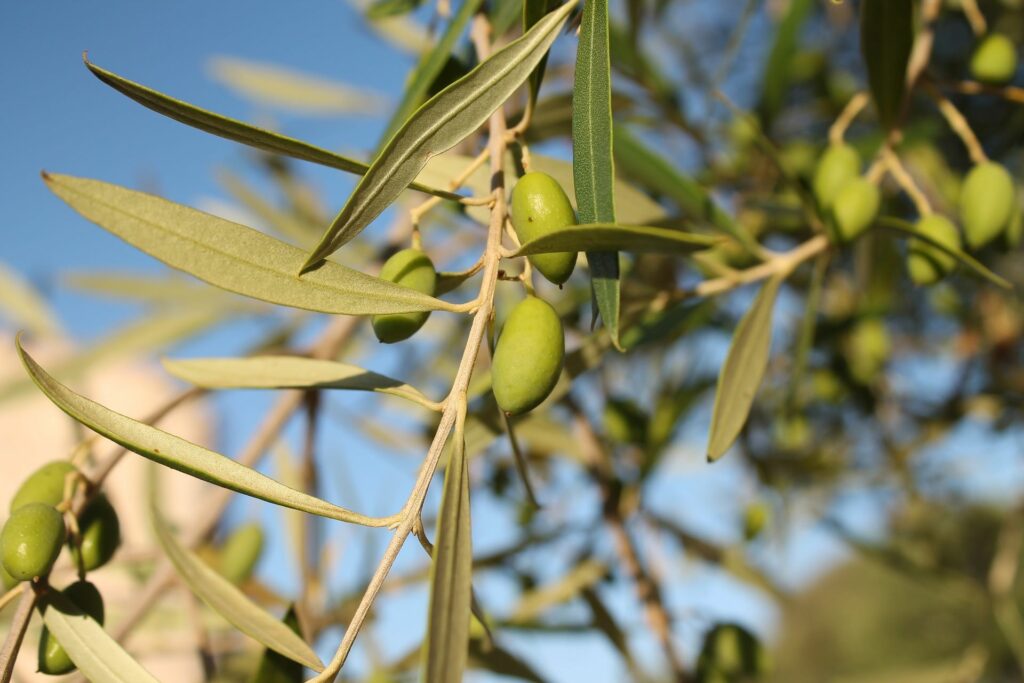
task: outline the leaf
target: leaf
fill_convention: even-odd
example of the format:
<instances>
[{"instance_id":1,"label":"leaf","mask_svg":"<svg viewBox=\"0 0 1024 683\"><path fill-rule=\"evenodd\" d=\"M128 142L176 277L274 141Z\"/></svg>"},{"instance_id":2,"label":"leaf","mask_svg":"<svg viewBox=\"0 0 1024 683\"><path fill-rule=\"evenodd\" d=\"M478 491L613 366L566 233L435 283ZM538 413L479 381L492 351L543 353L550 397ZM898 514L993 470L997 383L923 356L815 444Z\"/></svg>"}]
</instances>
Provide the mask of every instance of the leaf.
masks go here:
<instances>
[{"instance_id":1,"label":"leaf","mask_svg":"<svg viewBox=\"0 0 1024 683\"><path fill-rule=\"evenodd\" d=\"M297 274L305 256L301 250L245 226L151 195L100 181L46 173L43 177L50 189L79 213L132 245L171 266L229 291L277 304L319 312L356 315L454 309L452 305L418 292L359 272L334 263L328 263L301 278Z\"/></svg>"},{"instance_id":2,"label":"leaf","mask_svg":"<svg viewBox=\"0 0 1024 683\"><path fill-rule=\"evenodd\" d=\"M881 123L887 129L894 128L903 107L907 69L914 40L914 6L912 0L864 0L861 4L860 30L861 50L867 71L871 94L876 106Z\"/></svg>"},{"instance_id":3,"label":"leaf","mask_svg":"<svg viewBox=\"0 0 1024 683\"><path fill-rule=\"evenodd\" d=\"M774 276L764 284L753 303L738 324L727 356L719 376L711 422L708 449L708 460L714 461L723 456L738 436L747 420L755 396L767 368L771 341L773 311L776 298L784 277Z\"/></svg>"},{"instance_id":4,"label":"leaf","mask_svg":"<svg viewBox=\"0 0 1024 683\"><path fill-rule=\"evenodd\" d=\"M424 683L446 683L462 680L468 656L470 617L472 598L472 557L469 489L470 485L464 438L465 414L464 410L459 412L455 431L452 437L454 445L445 473L443 495L438 518L431 573L430 603L425 648Z\"/></svg>"},{"instance_id":5,"label":"leaf","mask_svg":"<svg viewBox=\"0 0 1024 683\"><path fill-rule=\"evenodd\" d=\"M455 45L467 24L482 3L482 0L463 0L458 12L450 21L444 33L431 50L425 53L408 79L402 99L385 128L383 141L390 140L395 133L421 105L426 98L431 85L442 71Z\"/></svg>"},{"instance_id":6,"label":"leaf","mask_svg":"<svg viewBox=\"0 0 1024 683\"><path fill-rule=\"evenodd\" d=\"M1010 282L993 272L976 259L961 250L949 246L937 240L932 236L918 231L913 223L893 217L882 216L876 221L879 225L924 241L953 257L977 275L1004 289L1012 290L1013 286Z\"/></svg>"},{"instance_id":7,"label":"leaf","mask_svg":"<svg viewBox=\"0 0 1024 683\"><path fill-rule=\"evenodd\" d=\"M337 389L376 392L397 396L424 405L431 403L418 389L394 379L351 365L333 361L292 356L256 356L241 358L163 359L163 365L172 375L198 386L210 389L244 388L265 389Z\"/></svg>"},{"instance_id":8,"label":"leaf","mask_svg":"<svg viewBox=\"0 0 1024 683\"><path fill-rule=\"evenodd\" d=\"M94 683L160 683L137 662L95 621L59 592L50 590L40 600L40 609L45 625L60 644L83 675Z\"/></svg>"},{"instance_id":9,"label":"leaf","mask_svg":"<svg viewBox=\"0 0 1024 683\"><path fill-rule=\"evenodd\" d=\"M304 268L309 268L355 237L397 197L403 188L413 180L431 157L449 149L475 131L525 80L556 38L575 2L570 2L546 17L525 35L494 54L463 77L430 99L407 120L377 157L306 262Z\"/></svg>"},{"instance_id":10,"label":"leaf","mask_svg":"<svg viewBox=\"0 0 1024 683\"><path fill-rule=\"evenodd\" d=\"M573 166L579 223L615 223L613 143L608 15L608 0L588 0L584 6L577 56L573 93ZM598 311L608 330L613 344L619 349L619 266L617 252L587 251L591 274L591 284Z\"/></svg>"},{"instance_id":11,"label":"leaf","mask_svg":"<svg viewBox=\"0 0 1024 683\"><path fill-rule=\"evenodd\" d=\"M302 683L305 678L302 666L298 663L287 658L268 648L264 652L259 663L252 683ZM285 616L282 622L296 634L300 634L298 621L294 606L291 606Z\"/></svg>"},{"instance_id":12,"label":"leaf","mask_svg":"<svg viewBox=\"0 0 1024 683\"><path fill-rule=\"evenodd\" d=\"M550 11L552 0L524 0L522 9L523 17L523 32L527 31L531 28L546 14ZM529 107L533 108L536 104L546 65L547 59L545 54L529 77Z\"/></svg>"},{"instance_id":13,"label":"leaf","mask_svg":"<svg viewBox=\"0 0 1024 683\"><path fill-rule=\"evenodd\" d=\"M22 348L20 337L17 341L17 350L26 370L39 389L58 407L74 419L95 432L154 462L227 489L273 503L327 518L370 526L385 526L387 521L368 518L286 486L227 457L194 444L174 435L115 412L104 406L76 393L53 378Z\"/></svg>"},{"instance_id":14,"label":"leaf","mask_svg":"<svg viewBox=\"0 0 1024 683\"><path fill-rule=\"evenodd\" d=\"M299 159L356 174L361 175L367 172L369 166L362 162L342 156L302 141L259 128L200 108L119 76L84 59L85 65L99 80L151 110L205 132L269 152ZM459 200L459 196L453 193L412 183L411 188L447 199Z\"/></svg>"},{"instance_id":15,"label":"leaf","mask_svg":"<svg viewBox=\"0 0 1024 683\"><path fill-rule=\"evenodd\" d=\"M800 32L815 4L814 0L793 0L779 25L765 64L765 71L761 81L763 85L762 89L760 109L768 125L781 107L793 72L792 62L799 46Z\"/></svg>"},{"instance_id":16,"label":"leaf","mask_svg":"<svg viewBox=\"0 0 1024 683\"><path fill-rule=\"evenodd\" d=\"M687 253L711 247L720 240L712 237L663 228L643 226L631 226L612 223L591 223L564 227L541 236L522 245L511 256L516 256L584 250L620 251L667 253Z\"/></svg>"},{"instance_id":17,"label":"leaf","mask_svg":"<svg viewBox=\"0 0 1024 683\"><path fill-rule=\"evenodd\" d=\"M322 78L312 76L274 65L261 64L232 57L213 57L208 64L214 78L233 90L253 101L305 113L320 115L364 114L371 115L379 113L384 107L384 98L380 95Z\"/></svg>"},{"instance_id":18,"label":"leaf","mask_svg":"<svg viewBox=\"0 0 1024 683\"><path fill-rule=\"evenodd\" d=\"M542 586L531 592L524 594L508 618L509 623L522 624L534 621L549 608L566 602L576 597L581 591L594 585L608 574L608 568L604 563L594 559L589 559L574 567L556 582Z\"/></svg>"},{"instance_id":19,"label":"leaf","mask_svg":"<svg viewBox=\"0 0 1024 683\"><path fill-rule=\"evenodd\" d=\"M394 15L388 17L375 18L367 17L368 28L396 49L409 54L419 55L430 49L432 41L427 29L408 16ZM370 6L372 0L349 0L349 4L364 15Z\"/></svg>"},{"instance_id":20,"label":"leaf","mask_svg":"<svg viewBox=\"0 0 1024 683\"><path fill-rule=\"evenodd\" d=\"M239 589L178 542L162 517L154 502L151 511L153 525L162 548L175 567L179 576L196 596L236 628L274 651L318 672L323 670L323 664L307 643L286 625L257 606Z\"/></svg>"},{"instance_id":21,"label":"leaf","mask_svg":"<svg viewBox=\"0 0 1024 683\"><path fill-rule=\"evenodd\" d=\"M192 302L210 301L211 294L222 295L225 303L232 300L232 295L211 290L200 282L172 273L170 277L164 276L139 275L127 273L94 272L96 273L71 273L64 278L65 284L79 291L94 295L117 299L137 300L152 304L168 305ZM236 299L236 303L245 299Z\"/></svg>"},{"instance_id":22,"label":"leaf","mask_svg":"<svg viewBox=\"0 0 1024 683\"><path fill-rule=\"evenodd\" d=\"M39 336L52 336L61 334L61 326L55 314L43 297L24 279L15 271L0 263L0 316L5 317L18 327Z\"/></svg>"},{"instance_id":23,"label":"leaf","mask_svg":"<svg viewBox=\"0 0 1024 683\"><path fill-rule=\"evenodd\" d=\"M375 20L408 13L421 6L424 0L375 0L366 10L365 14L368 19Z\"/></svg>"}]
</instances>

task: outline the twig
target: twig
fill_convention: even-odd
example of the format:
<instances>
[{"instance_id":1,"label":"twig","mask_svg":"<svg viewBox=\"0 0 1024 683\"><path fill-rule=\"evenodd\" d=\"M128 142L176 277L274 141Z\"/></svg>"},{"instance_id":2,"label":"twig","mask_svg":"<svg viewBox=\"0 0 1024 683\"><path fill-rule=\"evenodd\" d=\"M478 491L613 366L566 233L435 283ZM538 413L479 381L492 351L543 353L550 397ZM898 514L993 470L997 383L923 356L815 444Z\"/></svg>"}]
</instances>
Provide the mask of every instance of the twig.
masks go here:
<instances>
[{"instance_id":1,"label":"twig","mask_svg":"<svg viewBox=\"0 0 1024 683\"><path fill-rule=\"evenodd\" d=\"M946 119L952 130L959 136L966 148L970 157L975 164L987 163L988 158L981 144L965 118L950 100L940 93L936 87L930 82L924 82L925 89L935 102L942 114Z\"/></svg>"},{"instance_id":2,"label":"twig","mask_svg":"<svg viewBox=\"0 0 1024 683\"><path fill-rule=\"evenodd\" d=\"M880 152L883 161L886 165L890 174L907 194L911 199L921 217L928 216L933 212L930 202L903 165L898 156L886 144Z\"/></svg>"},{"instance_id":3,"label":"twig","mask_svg":"<svg viewBox=\"0 0 1024 683\"><path fill-rule=\"evenodd\" d=\"M977 0L961 0L961 8L970 25L975 36L980 37L984 35L987 31L987 22L976 1Z\"/></svg>"},{"instance_id":4,"label":"twig","mask_svg":"<svg viewBox=\"0 0 1024 683\"><path fill-rule=\"evenodd\" d=\"M848 102L839 116L832 125L829 130L828 136L830 144L835 145L842 144L846 131L862 110L866 107L870 100L869 95L865 92L858 92Z\"/></svg>"}]
</instances>

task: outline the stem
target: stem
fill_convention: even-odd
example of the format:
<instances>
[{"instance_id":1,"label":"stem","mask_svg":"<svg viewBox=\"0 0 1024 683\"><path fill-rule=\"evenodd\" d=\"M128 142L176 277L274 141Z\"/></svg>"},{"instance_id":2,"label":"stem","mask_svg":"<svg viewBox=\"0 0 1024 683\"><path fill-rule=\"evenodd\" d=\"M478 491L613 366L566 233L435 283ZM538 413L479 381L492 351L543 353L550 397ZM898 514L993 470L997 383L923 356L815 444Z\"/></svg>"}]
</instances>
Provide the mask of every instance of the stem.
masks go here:
<instances>
[{"instance_id":1,"label":"stem","mask_svg":"<svg viewBox=\"0 0 1024 683\"><path fill-rule=\"evenodd\" d=\"M980 142L974 133L966 119L951 101L939 92L931 82L925 82L925 89L935 102L942 114L946 119L951 128L961 139L967 150L970 157L975 164L987 163L988 158Z\"/></svg>"},{"instance_id":2,"label":"stem","mask_svg":"<svg viewBox=\"0 0 1024 683\"><path fill-rule=\"evenodd\" d=\"M870 99L866 92L858 92L849 101L839 116L830 128L828 135L830 144L835 145L839 145L843 143L844 137L846 131L858 115L867 105Z\"/></svg>"}]
</instances>

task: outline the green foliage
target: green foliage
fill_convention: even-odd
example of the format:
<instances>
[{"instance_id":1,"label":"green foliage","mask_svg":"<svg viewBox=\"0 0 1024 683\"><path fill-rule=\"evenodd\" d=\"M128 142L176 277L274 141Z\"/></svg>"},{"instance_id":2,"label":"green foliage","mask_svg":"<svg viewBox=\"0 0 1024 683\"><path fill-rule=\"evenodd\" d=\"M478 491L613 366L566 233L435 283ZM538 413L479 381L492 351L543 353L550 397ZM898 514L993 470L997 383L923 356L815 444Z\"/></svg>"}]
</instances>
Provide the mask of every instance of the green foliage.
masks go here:
<instances>
[{"instance_id":1,"label":"green foliage","mask_svg":"<svg viewBox=\"0 0 1024 683\"><path fill-rule=\"evenodd\" d=\"M61 591L62 596L81 610L82 614L90 618L102 626L105 619L105 613L103 599L95 585L87 581L80 580L68 586ZM65 650L60 643L50 632L48 628L44 627L39 641L38 666L40 672L51 675L59 675L66 674L74 670L75 666Z\"/></svg>"}]
</instances>

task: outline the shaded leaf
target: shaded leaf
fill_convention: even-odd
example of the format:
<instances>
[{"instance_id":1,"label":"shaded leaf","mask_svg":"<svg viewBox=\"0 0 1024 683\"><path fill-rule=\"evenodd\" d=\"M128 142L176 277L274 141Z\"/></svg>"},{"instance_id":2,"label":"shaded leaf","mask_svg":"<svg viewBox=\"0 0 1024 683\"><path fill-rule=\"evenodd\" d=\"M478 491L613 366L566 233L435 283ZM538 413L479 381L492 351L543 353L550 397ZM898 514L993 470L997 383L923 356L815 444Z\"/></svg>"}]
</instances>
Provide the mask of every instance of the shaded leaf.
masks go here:
<instances>
[{"instance_id":1,"label":"shaded leaf","mask_svg":"<svg viewBox=\"0 0 1024 683\"><path fill-rule=\"evenodd\" d=\"M718 240L713 237L657 227L623 225L611 223L594 223L563 227L525 243L515 251L514 256L584 250L623 251L664 253L668 252L687 253L713 246Z\"/></svg>"},{"instance_id":2,"label":"shaded leaf","mask_svg":"<svg viewBox=\"0 0 1024 683\"><path fill-rule=\"evenodd\" d=\"M905 90L907 69L915 35L914 26L914 0L862 0L861 5L860 30L861 50L867 71L871 94L882 125L887 129L895 126L903 105Z\"/></svg>"},{"instance_id":3,"label":"shaded leaf","mask_svg":"<svg viewBox=\"0 0 1024 683\"><path fill-rule=\"evenodd\" d=\"M83 675L94 683L160 683L137 662L93 619L86 614L58 591L49 591L41 598L39 607L45 624L53 636L61 645Z\"/></svg>"},{"instance_id":4,"label":"shaded leaf","mask_svg":"<svg viewBox=\"0 0 1024 683\"><path fill-rule=\"evenodd\" d=\"M0 317L6 318L17 327L39 336L48 336L61 334L61 326L55 314L42 296L24 279L15 271L0 263Z\"/></svg>"},{"instance_id":5,"label":"shaded leaf","mask_svg":"<svg viewBox=\"0 0 1024 683\"><path fill-rule=\"evenodd\" d=\"M261 658L254 677L251 683L302 683L305 679L303 667L298 663L287 658L268 648L264 652ZM285 616L282 622L295 633L300 635L299 625L294 606L291 606Z\"/></svg>"},{"instance_id":6,"label":"shaded leaf","mask_svg":"<svg viewBox=\"0 0 1024 683\"><path fill-rule=\"evenodd\" d=\"M555 582L542 586L531 592L524 594L507 620L512 623L524 623L532 621L552 607L566 602L576 597L585 589L591 587L608 574L608 568L604 563L594 559L589 559L577 565Z\"/></svg>"},{"instance_id":7,"label":"shaded leaf","mask_svg":"<svg viewBox=\"0 0 1024 683\"><path fill-rule=\"evenodd\" d=\"M767 368L771 341L773 310L777 295L784 278L776 275L765 283L749 310L744 314L735 331L730 349L719 376L710 429L708 449L708 460L713 461L721 457L734 442L746 422L756 394Z\"/></svg>"},{"instance_id":8,"label":"shaded leaf","mask_svg":"<svg viewBox=\"0 0 1024 683\"><path fill-rule=\"evenodd\" d=\"M584 6L576 63L573 92L573 167L579 223L615 223L613 143L608 13L608 0L588 0ZM614 345L619 347L619 265L617 253L605 251L586 251L591 273L591 283L598 310Z\"/></svg>"},{"instance_id":9,"label":"shaded leaf","mask_svg":"<svg viewBox=\"0 0 1024 683\"><path fill-rule=\"evenodd\" d=\"M99 80L151 110L205 132L269 152L284 155L360 175L367 173L368 165L360 161L348 158L299 140L256 127L200 108L124 78L85 60L85 65ZM412 184L413 189L449 199L459 199L458 195L438 189Z\"/></svg>"},{"instance_id":10,"label":"shaded leaf","mask_svg":"<svg viewBox=\"0 0 1024 683\"><path fill-rule=\"evenodd\" d=\"M385 525L387 520L375 520L336 506L302 492L291 489L262 474L226 457L151 426L115 412L104 406L74 392L50 376L22 347L19 338L17 348L25 369L42 392L58 407L74 419L99 434L152 461L227 489L276 504L332 519L371 526Z\"/></svg>"},{"instance_id":11,"label":"shaded leaf","mask_svg":"<svg viewBox=\"0 0 1024 683\"><path fill-rule=\"evenodd\" d=\"M44 178L51 190L83 216L141 250L172 266L221 288L268 302L319 312L358 315L452 309L451 305L416 291L359 272L334 263L326 263L319 269L302 277L297 275L305 255L301 250L245 226L151 195L100 181L47 173Z\"/></svg>"},{"instance_id":12,"label":"shaded leaf","mask_svg":"<svg viewBox=\"0 0 1024 683\"><path fill-rule=\"evenodd\" d=\"M316 264L357 235L392 202L423 168L430 157L449 149L472 133L520 86L554 41L575 3L571 2L546 17L525 35L494 54L468 74L427 101L395 134L374 161L307 261L306 267Z\"/></svg>"},{"instance_id":13,"label":"shaded leaf","mask_svg":"<svg viewBox=\"0 0 1024 683\"><path fill-rule=\"evenodd\" d=\"M163 364L166 370L177 377L198 386L211 389L244 388L267 389L338 389L377 392L398 396L422 405L431 402L418 389L402 382L353 365L333 361L293 356L255 356L243 358L164 359Z\"/></svg>"},{"instance_id":14,"label":"shaded leaf","mask_svg":"<svg viewBox=\"0 0 1024 683\"><path fill-rule=\"evenodd\" d=\"M553 0L523 0L522 14L523 18L523 31L526 32L550 11ZM535 106L545 70L547 59L545 54L529 77L529 88L530 108Z\"/></svg>"},{"instance_id":15,"label":"shaded leaf","mask_svg":"<svg viewBox=\"0 0 1024 683\"><path fill-rule=\"evenodd\" d=\"M154 502L151 512L153 524L161 547L176 569L179 576L194 594L237 629L278 653L319 672L323 670L323 664L309 645L289 627L257 606L239 589L178 542L157 509Z\"/></svg>"},{"instance_id":16,"label":"shaded leaf","mask_svg":"<svg viewBox=\"0 0 1024 683\"><path fill-rule=\"evenodd\" d=\"M799 46L801 29L814 7L814 0L793 0L778 27L765 64L765 70L762 80L762 91L760 108L767 122L770 122L781 107L793 73L792 62Z\"/></svg>"},{"instance_id":17,"label":"shaded leaf","mask_svg":"<svg viewBox=\"0 0 1024 683\"><path fill-rule=\"evenodd\" d=\"M534 668L517 656L495 644L485 647L480 639L472 639L469 652L471 663L475 666L499 674L534 683L546 683L546 681Z\"/></svg>"}]
</instances>

